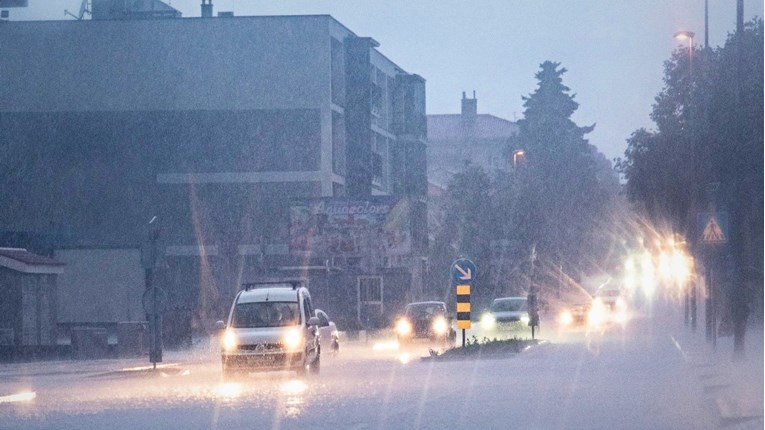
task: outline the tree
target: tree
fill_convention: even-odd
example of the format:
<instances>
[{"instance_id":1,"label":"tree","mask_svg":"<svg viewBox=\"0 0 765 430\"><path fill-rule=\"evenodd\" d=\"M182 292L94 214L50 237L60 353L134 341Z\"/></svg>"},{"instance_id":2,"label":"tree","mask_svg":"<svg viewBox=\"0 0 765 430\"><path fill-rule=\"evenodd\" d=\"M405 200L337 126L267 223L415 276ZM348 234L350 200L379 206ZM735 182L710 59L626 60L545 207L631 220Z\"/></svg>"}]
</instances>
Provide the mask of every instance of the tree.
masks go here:
<instances>
[{"instance_id":1,"label":"tree","mask_svg":"<svg viewBox=\"0 0 765 430\"><path fill-rule=\"evenodd\" d=\"M477 293L474 304L487 305L490 298L502 295L524 295L532 284L531 254L534 249L537 256L533 273L534 285L558 285L556 278L561 267L575 274L595 268L612 244L602 224L608 204L617 194L620 185L609 161L583 138L595 126L579 127L570 118L578 106L568 88L563 85L561 77L565 72L558 64L547 61L536 75L540 85L532 95L523 98L525 107L524 118L518 122L519 133L508 142L507 157L511 158L513 150L523 149L527 155L523 165L511 172L502 172L491 178L479 167L469 165L450 182L443 202L444 216L439 228L435 231L431 249L431 264L446 268L456 258L464 256L473 259L478 266ZM444 279L437 275L435 283L451 286L444 269ZM448 289L445 299L452 293Z\"/></svg>"},{"instance_id":2,"label":"tree","mask_svg":"<svg viewBox=\"0 0 765 430\"><path fill-rule=\"evenodd\" d=\"M467 257L473 260L479 268L476 282L485 284L489 274L483 269L489 265L484 263L490 260L490 244L493 233L492 201L490 194L492 188L491 177L479 166L468 165L465 170L457 174L450 180L445 199L442 203L444 210L444 220L436 234L431 250L431 263L437 267L448 268L454 259L460 257ZM435 278L438 284L431 287L437 290L442 289L444 300L453 294L447 269Z\"/></svg>"},{"instance_id":3,"label":"tree","mask_svg":"<svg viewBox=\"0 0 765 430\"><path fill-rule=\"evenodd\" d=\"M545 61L536 75L539 87L529 97L523 97L525 109L523 119L518 121L519 133L509 141L509 153L519 148L525 151L527 160L516 176L515 192L514 219L524 233L524 242L527 249L535 248L540 260L546 259L566 266L571 270L584 270L590 255L582 250L592 251L592 234L609 200L616 192L616 180L608 162L605 173L603 164L598 162L598 153L585 137L595 126L580 127L570 118L578 107L569 88L562 84L562 75L567 71L557 63Z\"/></svg>"},{"instance_id":4,"label":"tree","mask_svg":"<svg viewBox=\"0 0 765 430\"><path fill-rule=\"evenodd\" d=\"M627 181L627 194L632 201L643 203L648 215L657 223L669 220L675 229L693 241L699 233L694 231L693 219L698 211L707 210L702 190L707 183L721 183L717 207L730 213L730 253L733 270L727 275L731 288L726 291L735 325L736 351L742 351L744 326L750 307L762 303L763 214L763 20L757 19L747 24L742 31L729 35L724 47L699 49L693 52L693 76L689 72L689 56L686 49L677 50L665 64L664 87L656 99L651 116L657 127L656 131L638 130L630 137L624 159L617 160L617 167ZM762 308L757 311L762 318Z\"/></svg>"}]
</instances>

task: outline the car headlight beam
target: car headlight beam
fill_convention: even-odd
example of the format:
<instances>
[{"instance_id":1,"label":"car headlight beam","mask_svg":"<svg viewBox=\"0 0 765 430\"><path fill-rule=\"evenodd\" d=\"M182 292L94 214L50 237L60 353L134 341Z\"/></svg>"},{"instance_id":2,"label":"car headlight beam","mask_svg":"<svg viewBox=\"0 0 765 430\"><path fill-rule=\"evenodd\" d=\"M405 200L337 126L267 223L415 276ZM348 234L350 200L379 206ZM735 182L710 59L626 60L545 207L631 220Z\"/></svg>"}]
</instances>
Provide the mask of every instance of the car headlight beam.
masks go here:
<instances>
[{"instance_id":1,"label":"car headlight beam","mask_svg":"<svg viewBox=\"0 0 765 430\"><path fill-rule=\"evenodd\" d=\"M433 327L433 331L438 335L443 335L447 333L448 329L448 325L446 321L443 317L439 317L434 320Z\"/></svg>"},{"instance_id":2,"label":"car headlight beam","mask_svg":"<svg viewBox=\"0 0 765 430\"><path fill-rule=\"evenodd\" d=\"M494 328L496 324L496 320L494 316L493 315L489 313L485 313L481 318L481 324L482 328L487 330L492 329Z\"/></svg>"},{"instance_id":3,"label":"car headlight beam","mask_svg":"<svg viewBox=\"0 0 765 430\"><path fill-rule=\"evenodd\" d=\"M412 325L407 320L403 319L402 319L397 322L396 327L396 332L401 336L405 336L409 335L412 331Z\"/></svg>"},{"instance_id":4,"label":"car headlight beam","mask_svg":"<svg viewBox=\"0 0 765 430\"><path fill-rule=\"evenodd\" d=\"M559 321L562 325L567 326L571 325L573 322L573 317L571 313L571 312L566 310L561 313L559 317Z\"/></svg>"},{"instance_id":5,"label":"car headlight beam","mask_svg":"<svg viewBox=\"0 0 765 430\"><path fill-rule=\"evenodd\" d=\"M283 340L285 346L290 350L294 350L300 348L302 345L303 337L298 329L291 329L284 335Z\"/></svg>"},{"instance_id":6,"label":"car headlight beam","mask_svg":"<svg viewBox=\"0 0 765 430\"><path fill-rule=\"evenodd\" d=\"M223 340L223 346L226 351L231 351L237 348L238 344L238 339L236 335L233 331L228 330L224 333Z\"/></svg>"}]
</instances>

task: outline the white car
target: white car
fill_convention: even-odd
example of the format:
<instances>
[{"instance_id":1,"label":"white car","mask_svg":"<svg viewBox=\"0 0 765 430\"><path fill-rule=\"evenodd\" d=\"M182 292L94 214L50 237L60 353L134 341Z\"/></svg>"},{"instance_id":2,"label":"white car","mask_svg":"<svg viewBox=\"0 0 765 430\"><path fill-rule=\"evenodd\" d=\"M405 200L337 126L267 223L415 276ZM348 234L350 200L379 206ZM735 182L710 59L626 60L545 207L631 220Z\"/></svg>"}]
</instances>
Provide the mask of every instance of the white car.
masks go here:
<instances>
[{"instance_id":1,"label":"white car","mask_svg":"<svg viewBox=\"0 0 765 430\"><path fill-rule=\"evenodd\" d=\"M494 299L488 312L484 313L481 318L480 325L483 330L487 332L497 332L518 330L528 326L530 319L528 308L528 301L526 297L507 297Z\"/></svg>"},{"instance_id":2,"label":"white car","mask_svg":"<svg viewBox=\"0 0 765 430\"><path fill-rule=\"evenodd\" d=\"M224 378L253 370L294 370L300 373L318 373L320 368L319 318L315 317L309 292L298 280L294 282L275 282L246 284L245 289L239 292L235 298L230 311L227 325L219 320L216 325L224 330L221 348L222 367Z\"/></svg>"},{"instance_id":3,"label":"white car","mask_svg":"<svg viewBox=\"0 0 765 430\"><path fill-rule=\"evenodd\" d=\"M339 341L339 335L335 323L329 319L328 315L324 311L317 309L315 312L319 322L318 326L319 328L319 336L321 341L329 345L330 350L335 353L339 351L340 346Z\"/></svg>"}]
</instances>

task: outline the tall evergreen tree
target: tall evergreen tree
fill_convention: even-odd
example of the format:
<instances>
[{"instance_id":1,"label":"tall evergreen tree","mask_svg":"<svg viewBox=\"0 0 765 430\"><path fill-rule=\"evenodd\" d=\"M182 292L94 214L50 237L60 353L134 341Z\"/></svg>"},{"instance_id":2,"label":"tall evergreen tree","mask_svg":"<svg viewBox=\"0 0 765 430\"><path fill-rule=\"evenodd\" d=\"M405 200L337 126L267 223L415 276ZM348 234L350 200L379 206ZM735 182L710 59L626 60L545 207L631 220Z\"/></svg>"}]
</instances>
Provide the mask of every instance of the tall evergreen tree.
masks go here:
<instances>
[{"instance_id":1,"label":"tall evergreen tree","mask_svg":"<svg viewBox=\"0 0 765 430\"><path fill-rule=\"evenodd\" d=\"M540 259L548 259L571 269L581 270L587 256L583 249L591 250L592 243L590 234L606 204L609 194L602 177L598 177L597 153L584 136L593 130L595 125L580 127L570 118L579 106L570 90L562 81L562 76L567 70L558 63L545 61L536 75L539 87L531 95L523 98L525 109L523 119L518 121L519 133L509 141L509 151L524 149L527 159L519 172L515 220L526 233L528 250L534 246Z\"/></svg>"}]
</instances>

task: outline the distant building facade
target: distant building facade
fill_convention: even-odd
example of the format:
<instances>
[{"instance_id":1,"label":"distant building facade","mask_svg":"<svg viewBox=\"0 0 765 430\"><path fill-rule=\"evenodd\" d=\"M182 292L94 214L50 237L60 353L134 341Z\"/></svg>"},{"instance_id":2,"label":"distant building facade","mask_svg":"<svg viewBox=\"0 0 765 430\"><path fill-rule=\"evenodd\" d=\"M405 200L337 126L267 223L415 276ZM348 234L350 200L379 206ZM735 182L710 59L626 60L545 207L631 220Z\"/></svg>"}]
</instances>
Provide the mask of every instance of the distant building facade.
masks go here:
<instances>
[{"instance_id":1,"label":"distant building facade","mask_svg":"<svg viewBox=\"0 0 765 430\"><path fill-rule=\"evenodd\" d=\"M229 17L180 19L164 8L161 16L142 20L128 14L119 19L1 23L0 38L15 41L5 46L0 64L0 148L4 149L0 172L0 230L30 232L61 231L91 247L135 248L145 244L150 220L156 215L164 257L159 276L170 297L165 323L188 328L177 336L188 339L194 328L202 330L225 313L241 283L256 277L297 276L307 278L318 305L341 319L383 320L406 301L421 294L427 267L426 150L425 79L409 73L381 54L374 39L357 36L330 16ZM290 216L319 202L351 207L377 205L379 199L406 218L407 252L384 255L297 248ZM96 6L122 5L117 1L92 2L96 19ZM360 236L378 233L368 227ZM337 218L326 226L344 222Z\"/></svg>"},{"instance_id":2,"label":"distant building facade","mask_svg":"<svg viewBox=\"0 0 765 430\"><path fill-rule=\"evenodd\" d=\"M428 128L428 146L427 150L428 180L439 187L446 187L452 176L463 170L468 163L482 167L488 173L509 168L507 158L504 152L507 140L518 132L516 123L491 115L477 113L477 99L474 92L473 98L468 98L462 93L461 114L432 114L427 116Z\"/></svg>"}]
</instances>

